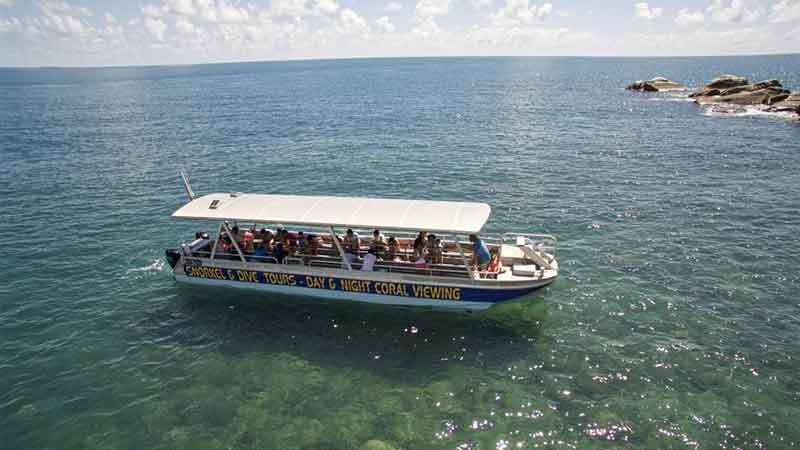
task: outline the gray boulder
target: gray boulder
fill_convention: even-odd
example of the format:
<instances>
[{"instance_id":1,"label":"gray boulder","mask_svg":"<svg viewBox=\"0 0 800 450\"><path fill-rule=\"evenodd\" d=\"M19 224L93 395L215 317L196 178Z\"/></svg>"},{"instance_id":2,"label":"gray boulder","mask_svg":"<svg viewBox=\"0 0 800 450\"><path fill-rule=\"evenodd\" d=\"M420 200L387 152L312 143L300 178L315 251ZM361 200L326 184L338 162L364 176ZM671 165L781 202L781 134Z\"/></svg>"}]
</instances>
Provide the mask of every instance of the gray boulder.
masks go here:
<instances>
[{"instance_id":1,"label":"gray boulder","mask_svg":"<svg viewBox=\"0 0 800 450\"><path fill-rule=\"evenodd\" d=\"M720 91L747 85L749 84L747 78L734 75L729 75L721 75L710 82L701 89L689 95L692 98L703 96L719 95L718 92Z\"/></svg>"},{"instance_id":2,"label":"gray boulder","mask_svg":"<svg viewBox=\"0 0 800 450\"><path fill-rule=\"evenodd\" d=\"M714 87L710 87L713 83L716 87L725 84L721 81L726 80L727 83L739 82L743 80L740 76L735 79L729 78L724 79L719 78L705 87L703 91L697 92L691 95L698 104L710 104L719 103L743 105L756 105L776 103L782 99L788 97L789 91L785 90L778 80L768 80L750 84L732 86L727 88Z\"/></svg>"},{"instance_id":3,"label":"gray boulder","mask_svg":"<svg viewBox=\"0 0 800 450\"><path fill-rule=\"evenodd\" d=\"M706 85L705 88L714 89L727 89L733 87L740 86L749 84L747 78L728 74L719 76Z\"/></svg>"},{"instance_id":4,"label":"gray boulder","mask_svg":"<svg viewBox=\"0 0 800 450\"><path fill-rule=\"evenodd\" d=\"M790 112L798 114L800 117L800 93L791 93L793 94L786 95L786 97L781 100L777 100L778 96L774 97L776 99L766 110L770 112Z\"/></svg>"},{"instance_id":5,"label":"gray boulder","mask_svg":"<svg viewBox=\"0 0 800 450\"><path fill-rule=\"evenodd\" d=\"M627 86L626 89L631 90L650 92L670 91L677 90L686 90L685 86L679 83L663 77L656 77L650 80L643 80L637 81Z\"/></svg>"},{"instance_id":6,"label":"gray boulder","mask_svg":"<svg viewBox=\"0 0 800 450\"><path fill-rule=\"evenodd\" d=\"M782 102L789 98L790 94L786 93L781 93L783 94L777 94L768 98L766 102L766 104L771 105L781 102Z\"/></svg>"}]
</instances>

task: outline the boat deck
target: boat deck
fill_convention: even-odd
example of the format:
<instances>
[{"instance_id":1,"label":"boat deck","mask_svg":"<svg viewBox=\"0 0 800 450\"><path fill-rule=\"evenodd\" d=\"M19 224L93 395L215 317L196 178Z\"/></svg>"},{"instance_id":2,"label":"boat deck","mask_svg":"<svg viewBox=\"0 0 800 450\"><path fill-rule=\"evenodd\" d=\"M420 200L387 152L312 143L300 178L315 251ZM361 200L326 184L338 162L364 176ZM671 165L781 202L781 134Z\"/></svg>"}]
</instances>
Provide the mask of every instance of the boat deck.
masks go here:
<instances>
[{"instance_id":1,"label":"boat deck","mask_svg":"<svg viewBox=\"0 0 800 450\"><path fill-rule=\"evenodd\" d=\"M507 282L537 280L557 275L557 267L545 268L527 259L518 246L499 243L489 243L488 248L499 250L503 267L499 272L470 272L463 262L472 258L470 243L461 243L464 255L457 251L457 244L453 241L444 241L441 264L426 264L424 268L416 266L413 261L412 238L397 238L400 245L398 257L393 260L378 260L373 267L373 272L385 272L430 277L468 280L473 279L493 280ZM261 257L250 254L244 254L247 263L257 265L263 264L293 266L303 266L322 269L347 269L329 236L321 236L321 241L318 253L313 255L297 252L287 257L281 262L270 256ZM185 255L200 258L210 258L214 241L209 241L200 248L196 248L197 242L185 244L184 248L189 248L191 253ZM224 253L217 251L214 256L215 260L242 261L238 253ZM363 239L358 256L363 256L369 251L371 239ZM362 272L363 259L358 258L350 263L352 271ZM259 244L260 240L256 239L254 243Z\"/></svg>"}]
</instances>

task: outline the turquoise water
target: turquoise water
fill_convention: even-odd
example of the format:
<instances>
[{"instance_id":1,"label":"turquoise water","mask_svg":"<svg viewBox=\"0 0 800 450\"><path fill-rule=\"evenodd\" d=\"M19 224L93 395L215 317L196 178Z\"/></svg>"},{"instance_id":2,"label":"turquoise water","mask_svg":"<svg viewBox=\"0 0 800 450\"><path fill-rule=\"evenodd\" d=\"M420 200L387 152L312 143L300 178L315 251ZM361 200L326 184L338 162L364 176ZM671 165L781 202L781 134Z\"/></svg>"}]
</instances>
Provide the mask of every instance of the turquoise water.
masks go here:
<instances>
[{"instance_id":1,"label":"turquoise water","mask_svg":"<svg viewBox=\"0 0 800 450\"><path fill-rule=\"evenodd\" d=\"M674 95L643 95L622 90L629 81L661 75L697 86L721 72L782 80L787 87L800 90L800 56L685 59L402 59L236 64L204 66L95 69L0 69L0 192L3 200L0 242L5 261L0 270L0 448L99 449L327 449L680 448L787 448L799 445L800 386L797 337L800 332L798 181L800 124L779 116L713 116ZM562 277L546 290L473 317L176 287L161 255L204 224L174 221L169 216L185 199L176 171L185 167L198 193L230 190L306 194L361 195L486 201L494 208L489 231L549 232L559 236Z\"/></svg>"}]
</instances>

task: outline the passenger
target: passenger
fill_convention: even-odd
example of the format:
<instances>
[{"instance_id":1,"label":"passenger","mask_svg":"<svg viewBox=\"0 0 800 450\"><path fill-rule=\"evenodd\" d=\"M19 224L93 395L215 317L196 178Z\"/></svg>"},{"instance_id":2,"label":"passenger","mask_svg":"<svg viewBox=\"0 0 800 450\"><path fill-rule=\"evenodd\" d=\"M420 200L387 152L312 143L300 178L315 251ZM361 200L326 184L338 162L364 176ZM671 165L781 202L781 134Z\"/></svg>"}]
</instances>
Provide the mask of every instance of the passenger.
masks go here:
<instances>
[{"instance_id":1,"label":"passenger","mask_svg":"<svg viewBox=\"0 0 800 450\"><path fill-rule=\"evenodd\" d=\"M373 271L375 262L377 261L377 257L373 249L370 248L364 258L362 264L361 271L369 272Z\"/></svg>"},{"instance_id":2,"label":"passenger","mask_svg":"<svg viewBox=\"0 0 800 450\"><path fill-rule=\"evenodd\" d=\"M255 249L253 253L254 258L258 262L264 262L266 257L270 256L267 245L263 240Z\"/></svg>"},{"instance_id":3,"label":"passenger","mask_svg":"<svg viewBox=\"0 0 800 450\"><path fill-rule=\"evenodd\" d=\"M473 246L472 264L477 267L481 272L486 270L491 259L491 256L484 242L475 234L470 234L469 239Z\"/></svg>"},{"instance_id":4,"label":"passenger","mask_svg":"<svg viewBox=\"0 0 800 450\"><path fill-rule=\"evenodd\" d=\"M262 240L262 242L267 241L265 242L271 243L272 239L273 239L273 235L271 231L265 228L262 228L259 233L258 232L257 238Z\"/></svg>"},{"instance_id":5,"label":"passenger","mask_svg":"<svg viewBox=\"0 0 800 450\"><path fill-rule=\"evenodd\" d=\"M372 250L377 257L381 258L384 256L386 244L384 238L379 229L374 230L372 240L370 244L370 250Z\"/></svg>"},{"instance_id":6,"label":"passenger","mask_svg":"<svg viewBox=\"0 0 800 450\"><path fill-rule=\"evenodd\" d=\"M218 247L221 252L225 254L231 253L231 251L233 247L231 243L230 237L226 235L225 235L218 237Z\"/></svg>"},{"instance_id":7,"label":"passenger","mask_svg":"<svg viewBox=\"0 0 800 450\"><path fill-rule=\"evenodd\" d=\"M431 256L432 264L443 264L443 247L441 239L437 238L434 240L434 244L433 251Z\"/></svg>"},{"instance_id":8,"label":"passenger","mask_svg":"<svg viewBox=\"0 0 800 450\"><path fill-rule=\"evenodd\" d=\"M254 245L254 235L250 230L245 231L243 240L244 244L243 252L252 254L255 250Z\"/></svg>"},{"instance_id":9,"label":"passenger","mask_svg":"<svg viewBox=\"0 0 800 450\"><path fill-rule=\"evenodd\" d=\"M400 250L399 243L395 237L389 237L387 244L387 249L383 258L389 261L401 261L400 254Z\"/></svg>"},{"instance_id":10,"label":"passenger","mask_svg":"<svg viewBox=\"0 0 800 450\"><path fill-rule=\"evenodd\" d=\"M296 246L296 252L299 254L306 254L307 248L307 238L304 233L304 232L301 231L297 233Z\"/></svg>"},{"instance_id":11,"label":"passenger","mask_svg":"<svg viewBox=\"0 0 800 450\"><path fill-rule=\"evenodd\" d=\"M231 233L233 236L233 238L237 244L240 248L243 246L243 237L241 233L240 235L240 231L238 225L234 225L234 227L230 229Z\"/></svg>"},{"instance_id":12,"label":"passenger","mask_svg":"<svg viewBox=\"0 0 800 450\"><path fill-rule=\"evenodd\" d=\"M288 238L288 235L287 238L283 241L285 242L284 247L288 256L295 256L297 253L297 241L294 239Z\"/></svg>"},{"instance_id":13,"label":"passenger","mask_svg":"<svg viewBox=\"0 0 800 450\"><path fill-rule=\"evenodd\" d=\"M413 244L413 256L416 261L420 256L424 256L427 237L427 231L420 231L418 235Z\"/></svg>"},{"instance_id":14,"label":"passenger","mask_svg":"<svg viewBox=\"0 0 800 450\"><path fill-rule=\"evenodd\" d=\"M423 269L427 267L427 263L424 255L422 254L415 259L415 267L419 269Z\"/></svg>"},{"instance_id":15,"label":"passenger","mask_svg":"<svg viewBox=\"0 0 800 450\"><path fill-rule=\"evenodd\" d=\"M274 238L274 244L281 243L285 245L287 244L285 236L287 234L287 230L281 225L280 225L276 227L276 230Z\"/></svg>"},{"instance_id":16,"label":"passenger","mask_svg":"<svg viewBox=\"0 0 800 450\"><path fill-rule=\"evenodd\" d=\"M336 238L338 240L340 245L342 245L344 252L343 258L351 265L356 262L357 258L355 255L347 251L344 246L344 242L342 238L337 235ZM347 268L347 267L343 262L342 267L343 268Z\"/></svg>"},{"instance_id":17,"label":"passenger","mask_svg":"<svg viewBox=\"0 0 800 450\"><path fill-rule=\"evenodd\" d=\"M210 242L209 236L207 232L198 231L195 235L195 241L191 245L190 249L190 254L198 252L209 252L210 250L209 246Z\"/></svg>"},{"instance_id":18,"label":"passenger","mask_svg":"<svg viewBox=\"0 0 800 450\"><path fill-rule=\"evenodd\" d=\"M357 233L354 233L353 229L348 229L345 236L343 245L345 253L348 253L356 257L360 256L359 255L360 245L360 239Z\"/></svg>"},{"instance_id":19,"label":"passenger","mask_svg":"<svg viewBox=\"0 0 800 450\"><path fill-rule=\"evenodd\" d=\"M282 242L279 242L275 244L273 252L272 251L272 256L276 259L278 263L283 263L287 255L286 251Z\"/></svg>"},{"instance_id":20,"label":"passenger","mask_svg":"<svg viewBox=\"0 0 800 450\"><path fill-rule=\"evenodd\" d=\"M313 234L308 236L307 241L307 255L317 256L319 255L320 245L320 241L318 236Z\"/></svg>"},{"instance_id":21,"label":"passenger","mask_svg":"<svg viewBox=\"0 0 800 450\"><path fill-rule=\"evenodd\" d=\"M441 240L436 238L436 235L430 234L427 239L426 247L426 251L427 259L431 264L441 264L442 260L442 255Z\"/></svg>"},{"instance_id":22,"label":"passenger","mask_svg":"<svg viewBox=\"0 0 800 450\"><path fill-rule=\"evenodd\" d=\"M489 276L493 278L497 278L497 274L503 273L504 271L502 262L497 248L495 248L490 251L491 259L487 267L487 272L491 272Z\"/></svg>"}]
</instances>

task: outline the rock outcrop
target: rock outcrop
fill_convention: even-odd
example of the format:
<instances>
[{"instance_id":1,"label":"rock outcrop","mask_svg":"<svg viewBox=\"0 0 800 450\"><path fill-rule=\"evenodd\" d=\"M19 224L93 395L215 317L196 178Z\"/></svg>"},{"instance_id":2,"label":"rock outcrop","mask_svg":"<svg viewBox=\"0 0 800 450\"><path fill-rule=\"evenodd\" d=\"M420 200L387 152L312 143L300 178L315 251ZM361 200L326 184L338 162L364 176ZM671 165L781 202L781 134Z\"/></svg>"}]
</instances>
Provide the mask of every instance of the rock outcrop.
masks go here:
<instances>
[{"instance_id":1,"label":"rock outcrop","mask_svg":"<svg viewBox=\"0 0 800 450\"><path fill-rule=\"evenodd\" d=\"M724 91L731 89L735 89L749 84L748 78L725 74L714 79L698 91L693 92L689 96L690 98L719 96Z\"/></svg>"},{"instance_id":2,"label":"rock outcrop","mask_svg":"<svg viewBox=\"0 0 800 450\"><path fill-rule=\"evenodd\" d=\"M780 81L772 79L751 84L747 78L735 75L725 74L717 77L700 89L688 95L699 105L710 105L712 109L733 113L742 112L754 107L760 110L769 112L796 113L800 119L800 93L791 93L783 87ZM685 90L685 86L662 77L657 77L650 80L638 81L629 85L625 89L649 92L653 92L677 90Z\"/></svg>"},{"instance_id":3,"label":"rock outcrop","mask_svg":"<svg viewBox=\"0 0 800 450\"><path fill-rule=\"evenodd\" d=\"M770 112L792 112L800 115L800 93L793 93L788 95L787 95L785 99L772 103L766 110Z\"/></svg>"},{"instance_id":4,"label":"rock outcrop","mask_svg":"<svg viewBox=\"0 0 800 450\"><path fill-rule=\"evenodd\" d=\"M627 86L626 89L633 90L651 92L682 90L687 89L686 86L663 77L656 77L650 80L643 80L637 81Z\"/></svg>"},{"instance_id":5,"label":"rock outcrop","mask_svg":"<svg viewBox=\"0 0 800 450\"><path fill-rule=\"evenodd\" d=\"M789 91L785 90L778 80L768 80L750 84L746 78L729 75L724 75L717 78L700 90L689 95L699 104L711 104L720 103L742 105L770 105L786 99L789 95Z\"/></svg>"}]
</instances>

